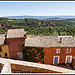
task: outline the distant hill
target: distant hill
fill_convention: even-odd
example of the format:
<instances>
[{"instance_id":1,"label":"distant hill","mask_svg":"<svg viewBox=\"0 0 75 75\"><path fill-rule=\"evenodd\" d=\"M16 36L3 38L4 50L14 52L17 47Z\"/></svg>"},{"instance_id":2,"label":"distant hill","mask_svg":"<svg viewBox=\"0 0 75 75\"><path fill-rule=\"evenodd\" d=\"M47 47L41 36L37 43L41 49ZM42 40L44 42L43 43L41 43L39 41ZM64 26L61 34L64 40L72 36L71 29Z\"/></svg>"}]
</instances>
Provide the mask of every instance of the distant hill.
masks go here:
<instances>
[{"instance_id":1,"label":"distant hill","mask_svg":"<svg viewBox=\"0 0 75 75\"><path fill-rule=\"evenodd\" d=\"M44 20L63 20L63 18L60 18L57 17L53 18L47 18Z\"/></svg>"},{"instance_id":2,"label":"distant hill","mask_svg":"<svg viewBox=\"0 0 75 75\"><path fill-rule=\"evenodd\" d=\"M6 16L3 18L8 18L12 19L10 18L15 19L21 19L28 18L39 19L52 20L60 19L58 20L63 19L74 19L75 17L75 16Z\"/></svg>"}]
</instances>

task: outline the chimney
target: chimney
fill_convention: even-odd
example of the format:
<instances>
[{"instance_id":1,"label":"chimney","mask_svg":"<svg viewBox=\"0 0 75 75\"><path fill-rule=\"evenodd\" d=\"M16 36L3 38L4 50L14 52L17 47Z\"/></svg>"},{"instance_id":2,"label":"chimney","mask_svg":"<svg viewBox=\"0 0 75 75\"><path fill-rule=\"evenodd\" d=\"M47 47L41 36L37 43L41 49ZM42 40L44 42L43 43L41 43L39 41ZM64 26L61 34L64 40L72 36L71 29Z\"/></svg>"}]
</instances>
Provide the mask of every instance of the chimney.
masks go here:
<instances>
[{"instance_id":1,"label":"chimney","mask_svg":"<svg viewBox=\"0 0 75 75\"><path fill-rule=\"evenodd\" d=\"M26 40L27 37L27 33L24 34Z\"/></svg>"},{"instance_id":2,"label":"chimney","mask_svg":"<svg viewBox=\"0 0 75 75\"><path fill-rule=\"evenodd\" d=\"M62 37L59 38L59 43L63 42L62 41Z\"/></svg>"}]
</instances>

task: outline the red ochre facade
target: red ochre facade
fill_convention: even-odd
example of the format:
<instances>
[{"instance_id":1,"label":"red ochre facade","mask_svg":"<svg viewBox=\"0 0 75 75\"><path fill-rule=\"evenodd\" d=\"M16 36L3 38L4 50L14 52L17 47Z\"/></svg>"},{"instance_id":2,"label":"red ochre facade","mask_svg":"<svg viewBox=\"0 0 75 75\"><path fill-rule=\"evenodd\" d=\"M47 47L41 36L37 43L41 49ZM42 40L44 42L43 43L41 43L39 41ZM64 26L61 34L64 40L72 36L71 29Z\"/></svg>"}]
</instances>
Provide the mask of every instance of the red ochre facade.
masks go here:
<instances>
[{"instance_id":1,"label":"red ochre facade","mask_svg":"<svg viewBox=\"0 0 75 75\"><path fill-rule=\"evenodd\" d=\"M22 53L22 42L24 42L25 38L9 38L11 39L7 39L8 46L9 50L10 58L13 59L19 59L18 53Z\"/></svg>"},{"instance_id":2,"label":"red ochre facade","mask_svg":"<svg viewBox=\"0 0 75 75\"><path fill-rule=\"evenodd\" d=\"M73 47L54 47L50 48L43 48L44 58L43 57L44 64L51 64L49 65L54 64L54 56L59 56L59 63L65 63L66 59L66 56L72 56L72 63L75 67L75 48ZM25 38L10 38L12 39L7 39L9 50L10 58L15 59L19 59L18 54L18 53L22 53L22 42L26 41L25 40ZM38 58L39 54L36 49L34 53L35 55L36 53L36 59L40 58L39 57ZM71 52L67 53L66 54L66 49L71 49ZM60 53L56 53L57 49L60 49ZM30 51L32 52L32 48ZM33 47L34 49L36 48L34 47ZM27 54L28 56L28 51ZM41 54L40 57L42 56ZM40 48L39 49L40 51ZM34 51L34 50L33 49L33 51ZM41 61L42 61L42 60L41 59Z\"/></svg>"},{"instance_id":3,"label":"red ochre facade","mask_svg":"<svg viewBox=\"0 0 75 75\"><path fill-rule=\"evenodd\" d=\"M75 67L75 48L69 47L62 48L58 47L60 48L46 48L43 49L44 55L44 64L54 64L54 56L59 56L59 63L65 63L66 59L66 56L72 56L72 63ZM67 53L66 54L66 49L71 49L71 52ZM60 53L56 53L56 50L59 49L60 49ZM74 59L73 60L73 58L74 58Z\"/></svg>"},{"instance_id":4,"label":"red ochre facade","mask_svg":"<svg viewBox=\"0 0 75 75\"><path fill-rule=\"evenodd\" d=\"M43 51L44 55L43 60L44 64L50 64L48 65L54 64L54 58L55 56L59 56L59 63L66 63L66 56L72 56L72 62L71 62L75 67L75 48L71 47L62 47L64 48L60 47L62 48L58 47L54 47L50 48L43 48ZM40 55L39 54L40 52L39 53L35 51L37 50L36 49L34 46L32 49L27 49L27 47L25 47L27 51L27 57L29 55L28 51L31 51L32 54L31 53L31 58L32 56L35 57L33 55L36 54L36 56ZM67 53L66 54L66 49L71 49L71 52ZM58 50L56 49L60 49L60 53L55 52ZM39 57L36 57L37 60L40 59ZM40 51L40 49L40 48L37 49ZM40 60L39 62L41 63ZM30 46L29 48L31 48ZM34 51L36 52L34 52L32 51ZM42 56L41 54L40 56ZM41 49L42 49L42 48L41 47ZM33 50L33 49L34 49L35 50ZM74 58L74 59L73 60L73 58Z\"/></svg>"}]
</instances>

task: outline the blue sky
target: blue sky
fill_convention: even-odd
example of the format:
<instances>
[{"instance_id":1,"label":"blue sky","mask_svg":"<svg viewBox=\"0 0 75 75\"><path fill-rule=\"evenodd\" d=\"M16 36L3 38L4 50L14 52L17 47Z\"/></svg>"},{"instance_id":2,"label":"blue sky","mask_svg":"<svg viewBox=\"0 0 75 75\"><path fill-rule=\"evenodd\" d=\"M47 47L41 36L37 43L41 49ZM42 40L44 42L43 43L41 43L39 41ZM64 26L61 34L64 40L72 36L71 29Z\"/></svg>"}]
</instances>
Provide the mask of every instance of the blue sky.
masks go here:
<instances>
[{"instance_id":1,"label":"blue sky","mask_svg":"<svg viewBox=\"0 0 75 75\"><path fill-rule=\"evenodd\" d=\"M0 2L0 16L18 16L23 15L38 16L55 16L58 15L56 16L61 15L70 15L75 16L75 2Z\"/></svg>"}]
</instances>

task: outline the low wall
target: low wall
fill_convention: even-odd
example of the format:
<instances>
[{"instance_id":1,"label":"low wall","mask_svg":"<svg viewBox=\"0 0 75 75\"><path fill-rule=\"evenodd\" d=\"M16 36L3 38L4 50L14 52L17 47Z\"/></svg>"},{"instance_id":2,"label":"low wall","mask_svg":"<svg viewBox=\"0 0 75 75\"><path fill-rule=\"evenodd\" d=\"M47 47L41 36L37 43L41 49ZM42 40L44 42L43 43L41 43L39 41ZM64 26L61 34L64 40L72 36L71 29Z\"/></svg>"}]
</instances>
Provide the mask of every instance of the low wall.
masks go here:
<instances>
[{"instance_id":1,"label":"low wall","mask_svg":"<svg viewBox=\"0 0 75 75\"><path fill-rule=\"evenodd\" d=\"M10 64L14 64L26 66L35 67L43 69L46 69L58 72L61 72L65 74L66 73L75 74L75 71L73 70L68 69L59 67L56 66L43 64L30 62L24 61L14 60L10 59L0 58L0 63L3 63L5 67L5 63L6 64L8 64L8 66L6 65L7 66L4 70L7 70L5 71L6 73L10 72L8 73L12 72L10 70ZM8 70L8 72L6 71ZM7 69L6 69L6 68L7 68Z\"/></svg>"}]
</instances>

